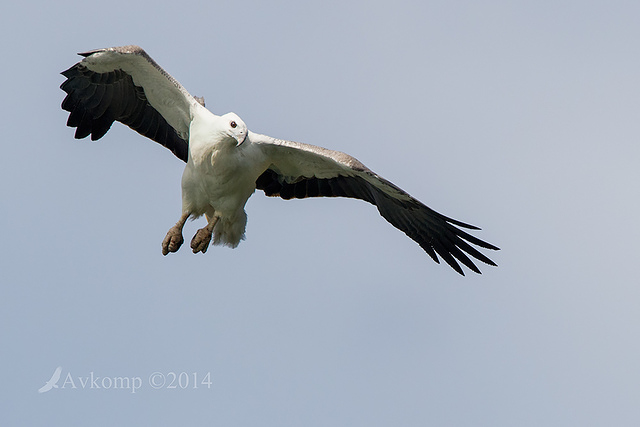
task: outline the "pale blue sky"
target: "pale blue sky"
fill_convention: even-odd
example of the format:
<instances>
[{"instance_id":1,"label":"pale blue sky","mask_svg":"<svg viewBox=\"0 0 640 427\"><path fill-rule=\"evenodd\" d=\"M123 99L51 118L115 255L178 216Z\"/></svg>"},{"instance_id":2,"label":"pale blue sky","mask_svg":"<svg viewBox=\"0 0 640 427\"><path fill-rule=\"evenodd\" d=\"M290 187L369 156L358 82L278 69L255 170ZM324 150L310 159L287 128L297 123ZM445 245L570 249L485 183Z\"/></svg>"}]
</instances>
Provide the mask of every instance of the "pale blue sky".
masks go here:
<instances>
[{"instance_id":1,"label":"pale blue sky","mask_svg":"<svg viewBox=\"0 0 640 427\"><path fill-rule=\"evenodd\" d=\"M2 379L0 411L3 425L424 426L634 426L640 424L640 368L638 260L640 91L640 3L616 1L542 1L246 2L115 2L15 2L0 15L0 33L4 41L0 111L4 152L0 159L2 297L0 303ZM99 142L75 141L62 110L61 72L79 60L76 51L137 43L215 113L237 112L252 131L345 151L441 213L480 226L479 237L503 248L492 256L499 268L482 267L484 274L461 277L445 265L435 265L417 245L383 220L372 206L354 199L278 201L256 193L248 203L247 239L235 250L215 247L196 257L187 248L163 258L159 243L180 214L180 180L183 164L165 149L118 124ZM64 377L142 377L141 390L66 388L37 393L59 365ZM211 388L152 389L147 380L153 372L211 374ZM187 240L203 224L199 221L186 225Z\"/></svg>"}]
</instances>

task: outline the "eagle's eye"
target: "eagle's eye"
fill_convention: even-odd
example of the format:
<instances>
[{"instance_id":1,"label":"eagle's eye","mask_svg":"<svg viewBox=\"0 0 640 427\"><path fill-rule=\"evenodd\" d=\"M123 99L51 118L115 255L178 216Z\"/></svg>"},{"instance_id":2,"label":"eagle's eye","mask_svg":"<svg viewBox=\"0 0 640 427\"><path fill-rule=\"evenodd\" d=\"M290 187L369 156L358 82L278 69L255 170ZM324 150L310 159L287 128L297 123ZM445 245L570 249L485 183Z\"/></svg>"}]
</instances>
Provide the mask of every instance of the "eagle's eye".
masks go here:
<instances>
[{"instance_id":1,"label":"eagle's eye","mask_svg":"<svg viewBox=\"0 0 640 427\"><path fill-rule=\"evenodd\" d=\"M232 128L236 128L237 127L237 123L235 121L231 121L230 124L230 125Z\"/></svg>"}]
</instances>

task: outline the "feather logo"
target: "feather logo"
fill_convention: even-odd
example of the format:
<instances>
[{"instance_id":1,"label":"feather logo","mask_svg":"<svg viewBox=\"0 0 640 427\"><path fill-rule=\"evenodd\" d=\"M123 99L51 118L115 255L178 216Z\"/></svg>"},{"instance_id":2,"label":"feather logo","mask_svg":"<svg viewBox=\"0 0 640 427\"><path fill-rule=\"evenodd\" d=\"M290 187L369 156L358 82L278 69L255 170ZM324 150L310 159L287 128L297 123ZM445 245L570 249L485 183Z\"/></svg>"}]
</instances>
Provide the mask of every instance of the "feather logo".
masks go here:
<instances>
[{"instance_id":1,"label":"feather logo","mask_svg":"<svg viewBox=\"0 0 640 427\"><path fill-rule=\"evenodd\" d=\"M57 382L59 381L61 374L61 370L62 370L61 366L58 366L51 377L45 384L45 385L38 389L38 393L44 393L49 391L53 388L58 388Z\"/></svg>"}]
</instances>

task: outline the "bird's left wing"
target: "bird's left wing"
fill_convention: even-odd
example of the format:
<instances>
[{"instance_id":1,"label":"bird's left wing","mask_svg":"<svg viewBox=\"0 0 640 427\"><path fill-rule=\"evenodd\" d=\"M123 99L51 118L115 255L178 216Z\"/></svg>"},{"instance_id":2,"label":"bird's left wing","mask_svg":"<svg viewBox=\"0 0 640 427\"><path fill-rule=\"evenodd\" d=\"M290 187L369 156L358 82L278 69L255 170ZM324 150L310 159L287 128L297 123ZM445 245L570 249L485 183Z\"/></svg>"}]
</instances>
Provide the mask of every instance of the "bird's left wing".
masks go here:
<instances>
[{"instance_id":1,"label":"bird's left wing","mask_svg":"<svg viewBox=\"0 0 640 427\"><path fill-rule=\"evenodd\" d=\"M364 200L376 206L380 214L390 223L419 244L433 260L439 263L438 255L460 274L465 275L458 262L477 273L481 273L468 255L492 266L496 264L470 244L487 249L498 250L498 248L473 236L458 227L479 231L477 227L447 217L429 208L392 183L376 174L356 159L346 154L307 144L281 140L250 132L248 137L253 144L260 146L271 164L256 181L256 188L264 191L267 196L278 196L284 199L314 197L346 197Z\"/></svg>"},{"instance_id":2,"label":"bird's left wing","mask_svg":"<svg viewBox=\"0 0 640 427\"><path fill-rule=\"evenodd\" d=\"M172 151L178 157L186 162L188 155L188 145L189 127L194 109L201 108L203 101L192 96L172 77L157 64L144 50L137 46L123 46L80 53L84 59L62 73L68 79L60 86L67 94L62 104L63 109L70 112L67 125L76 128L75 137L79 139L91 135L92 141L101 138L109 129L114 121L119 121L141 134L161 144Z\"/></svg>"}]
</instances>

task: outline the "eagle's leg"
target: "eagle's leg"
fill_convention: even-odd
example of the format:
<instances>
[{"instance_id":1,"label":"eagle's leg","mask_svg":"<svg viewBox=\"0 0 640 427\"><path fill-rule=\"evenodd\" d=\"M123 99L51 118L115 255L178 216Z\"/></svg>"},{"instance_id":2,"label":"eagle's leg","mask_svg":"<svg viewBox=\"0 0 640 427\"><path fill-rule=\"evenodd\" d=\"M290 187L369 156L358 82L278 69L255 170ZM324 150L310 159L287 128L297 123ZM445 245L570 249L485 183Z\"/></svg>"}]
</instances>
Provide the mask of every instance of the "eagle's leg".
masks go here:
<instances>
[{"instance_id":1,"label":"eagle's leg","mask_svg":"<svg viewBox=\"0 0 640 427\"><path fill-rule=\"evenodd\" d=\"M180 247L184 241L182 233L183 228L185 223L189 217L191 213L184 212L177 223L168 231L162 243L162 253L166 256L170 252L177 252Z\"/></svg>"},{"instance_id":2,"label":"eagle's leg","mask_svg":"<svg viewBox=\"0 0 640 427\"><path fill-rule=\"evenodd\" d=\"M209 222L204 228L198 230L191 242L191 247L194 253L200 252L205 253L209 246L212 236L213 230L219 218L217 215L214 215L210 218L208 218Z\"/></svg>"}]
</instances>

